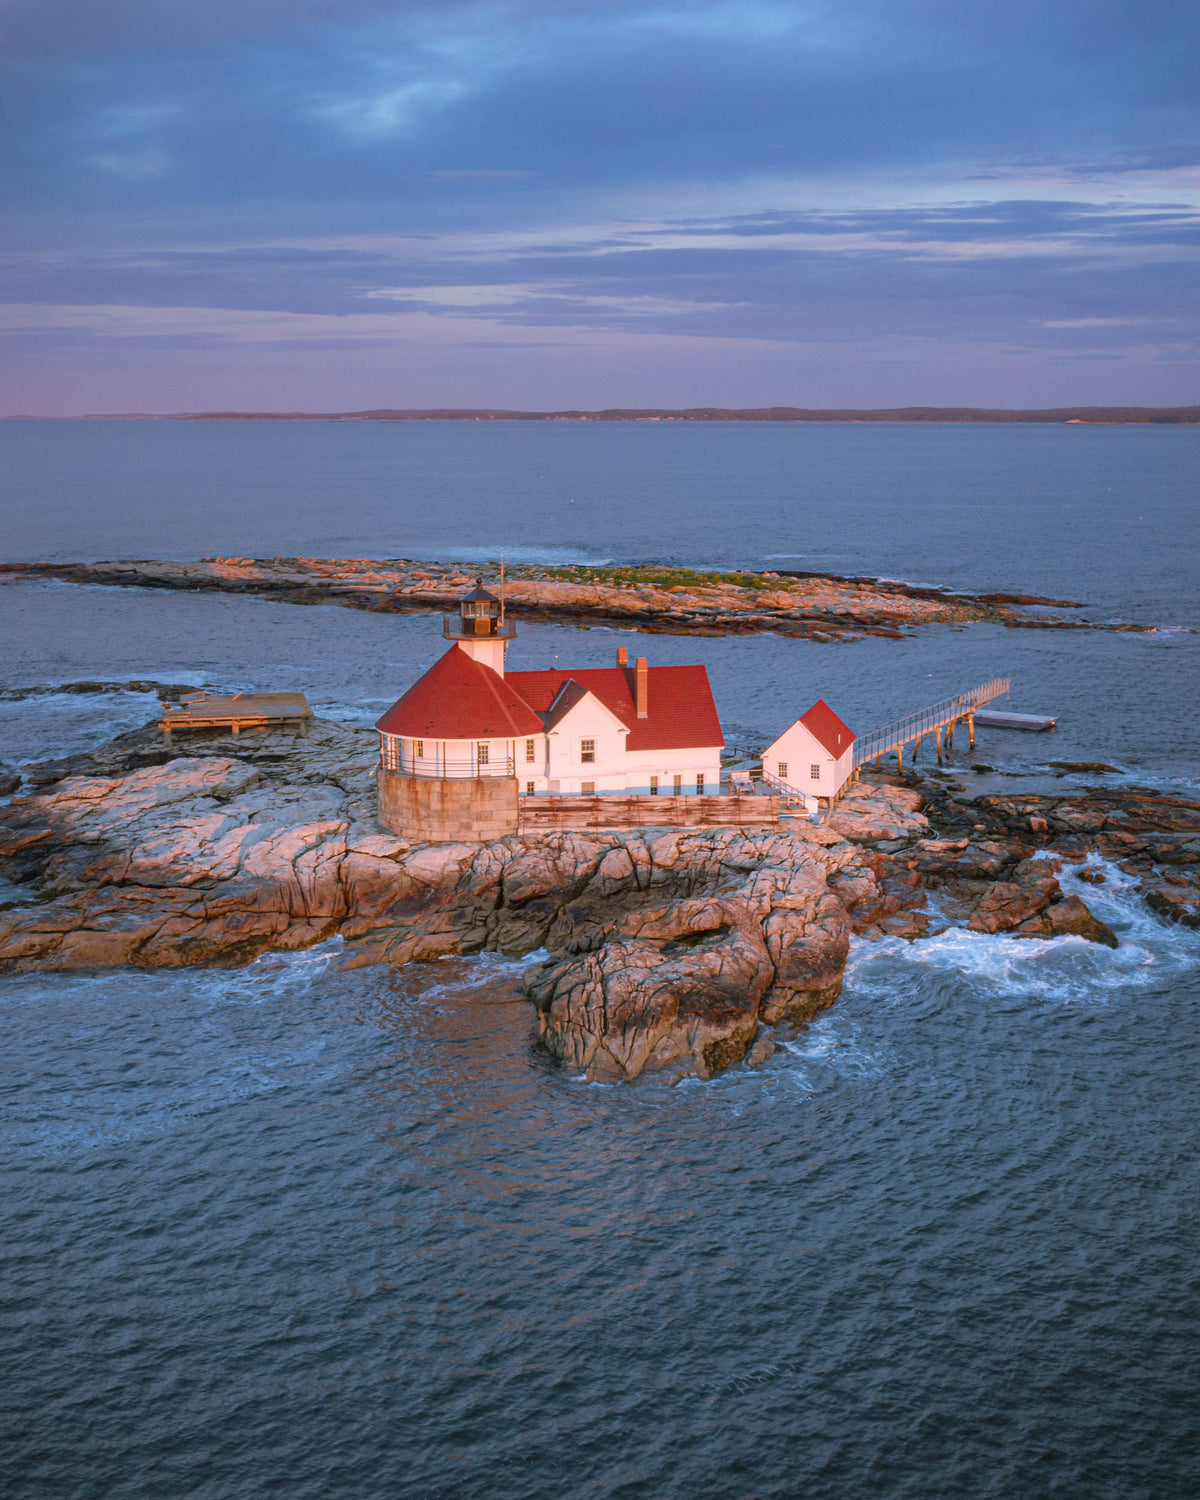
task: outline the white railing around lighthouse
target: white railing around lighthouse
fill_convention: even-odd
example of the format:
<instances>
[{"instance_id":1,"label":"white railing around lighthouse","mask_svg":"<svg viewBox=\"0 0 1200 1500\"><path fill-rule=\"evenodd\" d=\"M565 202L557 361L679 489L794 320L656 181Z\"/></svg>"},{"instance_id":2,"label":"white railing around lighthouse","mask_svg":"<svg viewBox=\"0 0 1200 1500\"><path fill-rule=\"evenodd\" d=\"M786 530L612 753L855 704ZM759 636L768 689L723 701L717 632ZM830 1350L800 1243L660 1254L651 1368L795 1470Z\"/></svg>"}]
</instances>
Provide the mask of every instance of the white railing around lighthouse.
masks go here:
<instances>
[{"instance_id":1,"label":"white railing around lighthouse","mask_svg":"<svg viewBox=\"0 0 1200 1500\"><path fill-rule=\"evenodd\" d=\"M421 779L443 780L516 777L514 756L508 751L501 752L494 744L488 747L486 758L481 758L477 747L465 756L456 746L456 754L447 754L441 742L427 742L428 752L417 757L399 738L384 735L381 739L380 764L385 772L391 775Z\"/></svg>"}]
</instances>

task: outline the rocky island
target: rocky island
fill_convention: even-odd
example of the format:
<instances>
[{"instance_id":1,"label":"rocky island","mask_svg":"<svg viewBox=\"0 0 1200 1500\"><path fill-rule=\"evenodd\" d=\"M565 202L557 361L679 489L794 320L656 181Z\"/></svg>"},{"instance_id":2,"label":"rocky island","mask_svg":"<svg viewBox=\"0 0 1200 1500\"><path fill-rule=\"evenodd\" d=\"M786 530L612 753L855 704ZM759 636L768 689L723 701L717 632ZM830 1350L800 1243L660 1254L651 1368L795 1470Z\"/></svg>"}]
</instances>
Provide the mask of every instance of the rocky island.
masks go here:
<instances>
[{"instance_id":1,"label":"rocky island","mask_svg":"<svg viewBox=\"0 0 1200 1500\"><path fill-rule=\"evenodd\" d=\"M988 623L1037 628L1094 628L1090 622L1046 611L1081 608L1073 602L1013 593L970 595L895 581L812 572L710 572L654 566L607 567L518 565L506 569L506 602L522 619L576 625L605 625L647 632L710 636L768 632L823 641L871 635L900 638L921 625ZM495 562L466 570L453 564L407 560L213 557L191 563L156 560L64 563L0 563L0 581L39 577L83 584L245 594L299 604L333 604L388 614L453 610L478 573L495 590L500 570Z\"/></svg>"},{"instance_id":2,"label":"rocky island","mask_svg":"<svg viewBox=\"0 0 1200 1500\"><path fill-rule=\"evenodd\" d=\"M0 809L0 971L241 964L268 950L295 950L339 936L347 965L424 961L487 950L536 957L524 979L541 1045L592 1079L630 1079L651 1068L706 1076L744 1058L759 1061L772 1050L769 1027L801 1023L837 999L851 936L891 934L914 940L952 925L1029 937L1071 935L1115 946L1117 939L1057 877L1096 852L1133 874L1146 898L1165 918L1200 926L1200 804L1148 791L1108 788L1040 795L967 797L951 780L882 777L858 784L816 825L796 820L778 830L661 830L520 835L485 844L416 844L379 832L371 780L377 753L375 734L317 719L304 739L273 733L166 747L153 727L120 737L92 753L22 770L24 793ZM1082 874L1102 881L1104 869L1092 861Z\"/></svg>"}]
</instances>

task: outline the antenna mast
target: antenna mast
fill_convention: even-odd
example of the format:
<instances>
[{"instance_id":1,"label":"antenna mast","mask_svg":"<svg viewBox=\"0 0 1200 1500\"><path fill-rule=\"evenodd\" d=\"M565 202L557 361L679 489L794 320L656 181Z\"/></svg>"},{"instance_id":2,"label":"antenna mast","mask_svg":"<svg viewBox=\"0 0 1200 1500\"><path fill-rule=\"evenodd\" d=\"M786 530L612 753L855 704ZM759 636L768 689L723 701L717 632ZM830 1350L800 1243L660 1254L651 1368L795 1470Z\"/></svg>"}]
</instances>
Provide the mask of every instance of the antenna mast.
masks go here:
<instances>
[{"instance_id":1,"label":"antenna mast","mask_svg":"<svg viewBox=\"0 0 1200 1500\"><path fill-rule=\"evenodd\" d=\"M503 628L505 618L505 563L502 555L500 562L500 623Z\"/></svg>"}]
</instances>

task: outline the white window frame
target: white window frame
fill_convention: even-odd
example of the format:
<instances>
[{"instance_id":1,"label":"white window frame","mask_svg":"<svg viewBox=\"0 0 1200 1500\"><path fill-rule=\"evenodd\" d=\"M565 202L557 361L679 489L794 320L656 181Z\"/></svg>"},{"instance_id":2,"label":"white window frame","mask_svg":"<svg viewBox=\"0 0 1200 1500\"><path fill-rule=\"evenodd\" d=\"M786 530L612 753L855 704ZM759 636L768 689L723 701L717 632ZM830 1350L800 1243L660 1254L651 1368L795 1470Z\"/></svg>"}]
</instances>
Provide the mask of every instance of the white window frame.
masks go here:
<instances>
[{"instance_id":1,"label":"white window frame","mask_svg":"<svg viewBox=\"0 0 1200 1500\"><path fill-rule=\"evenodd\" d=\"M490 765L490 742L476 742L476 766Z\"/></svg>"},{"instance_id":2,"label":"white window frame","mask_svg":"<svg viewBox=\"0 0 1200 1500\"><path fill-rule=\"evenodd\" d=\"M527 738L525 742L525 759L526 763L533 763L536 759L536 740L533 738Z\"/></svg>"},{"instance_id":3,"label":"white window frame","mask_svg":"<svg viewBox=\"0 0 1200 1500\"><path fill-rule=\"evenodd\" d=\"M810 779L813 781L818 781L821 779L820 772L821 769L819 763L810 763Z\"/></svg>"},{"instance_id":4,"label":"white window frame","mask_svg":"<svg viewBox=\"0 0 1200 1500\"><path fill-rule=\"evenodd\" d=\"M596 760L596 744L595 737L580 739L580 763L594 764Z\"/></svg>"}]
</instances>

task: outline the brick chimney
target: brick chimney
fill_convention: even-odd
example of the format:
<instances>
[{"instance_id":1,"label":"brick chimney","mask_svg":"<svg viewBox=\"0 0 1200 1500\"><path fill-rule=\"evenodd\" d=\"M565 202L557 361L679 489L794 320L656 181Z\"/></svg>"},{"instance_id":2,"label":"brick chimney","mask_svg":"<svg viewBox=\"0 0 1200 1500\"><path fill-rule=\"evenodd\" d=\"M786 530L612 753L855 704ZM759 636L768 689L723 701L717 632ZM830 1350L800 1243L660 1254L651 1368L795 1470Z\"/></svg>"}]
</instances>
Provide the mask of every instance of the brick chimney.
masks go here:
<instances>
[{"instance_id":1,"label":"brick chimney","mask_svg":"<svg viewBox=\"0 0 1200 1500\"><path fill-rule=\"evenodd\" d=\"M628 655L627 648L619 645L616 649L616 665L620 668L626 668L628 665Z\"/></svg>"},{"instance_id":2,"label":"brick chimney","mask_svg":"<svg viewBox=\"0 0 1200 1500\"><path fill-rule=\"evenodd\" d=\"M638 657L635 663L635 700L638 719L644 719L648 717L648 663L646 658Z\"/></svg>"}]
</instances>

